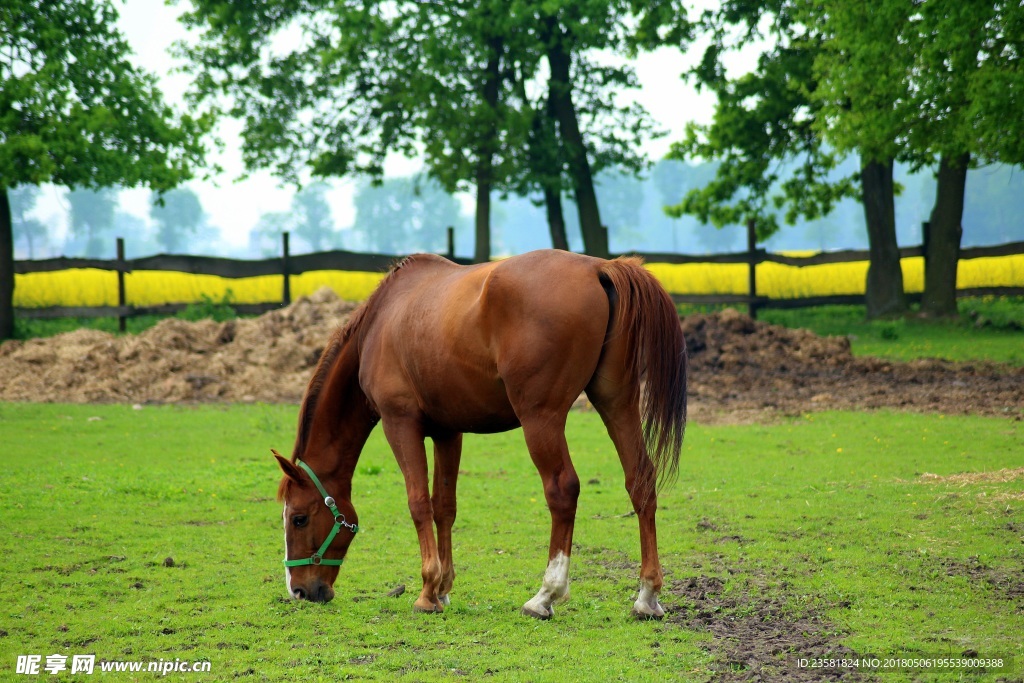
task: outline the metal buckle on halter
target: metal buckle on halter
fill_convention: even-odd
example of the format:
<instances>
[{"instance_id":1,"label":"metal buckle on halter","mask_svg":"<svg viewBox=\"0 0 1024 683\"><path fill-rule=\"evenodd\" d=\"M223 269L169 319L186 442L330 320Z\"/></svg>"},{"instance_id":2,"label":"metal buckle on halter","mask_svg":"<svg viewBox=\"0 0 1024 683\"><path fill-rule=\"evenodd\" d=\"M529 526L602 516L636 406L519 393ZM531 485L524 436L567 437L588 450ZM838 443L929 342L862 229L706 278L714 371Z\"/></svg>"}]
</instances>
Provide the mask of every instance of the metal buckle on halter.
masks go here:
<instances>
[{"instance_id":1,"label":"metal buckle on halter","mask_svg":"<svg viewBox=\"0 0 1024 683\"><path fill-rule=\"evenodd\" d=\"M312 565L317 566L321 564L322 558L323 557L318 554L314 554L310 559Z\"/></svg>"},{"instance_id":2,"label":"metal buckle on halter","mask_svg":"<svg viewBox=\"0 0 1024 683\"><path fill-rule=\"evenodd\" d=\"M330 496L324 497L324 501L328 508L334 508L336 504L336 501Z\"/></svg>"},{"instance_id":3,"label":"metal buckle on halter","mask_svg":"<svg viewBox=\"0 0 1024 683\"><path fill-rule=\"evenodd\" d=\"M339 512L335 517L335 524L341 527L347 528L350 532L354 534L358 532L359 526L356 524L349 523L345 517L344 514Z\"/></svg>"}]
</instances>

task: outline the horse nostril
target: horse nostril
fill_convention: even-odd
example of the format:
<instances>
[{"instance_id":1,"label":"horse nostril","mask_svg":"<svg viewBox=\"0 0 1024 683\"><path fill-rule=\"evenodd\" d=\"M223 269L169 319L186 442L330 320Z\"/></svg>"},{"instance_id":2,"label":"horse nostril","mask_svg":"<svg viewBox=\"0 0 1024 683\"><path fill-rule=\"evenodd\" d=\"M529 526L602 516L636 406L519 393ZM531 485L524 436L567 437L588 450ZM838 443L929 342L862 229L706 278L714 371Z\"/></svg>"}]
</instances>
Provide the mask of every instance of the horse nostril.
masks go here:
<instances>
[{"instance_id":1,"label":"horse nostril","mask_svg":"<svg viewBox=\"0 0 1024 683\"><path fill-rule=\"evenodd\" d=\"M325 584L321 584L316 591L316 595L312 598L315 602L328 603L333 597L333 591Z\"/></svg>"},{"instance_id":2,"label":"horse nostril","mask_svg":"<svg viewBox=\"0 0 1024 683\"><path fill-rule=\"evenodd\" d=\"M304 600L307 596L306 591L300 588L295 588L292 592L294 597L299 600Z\"/></svg>"}]
</instances>

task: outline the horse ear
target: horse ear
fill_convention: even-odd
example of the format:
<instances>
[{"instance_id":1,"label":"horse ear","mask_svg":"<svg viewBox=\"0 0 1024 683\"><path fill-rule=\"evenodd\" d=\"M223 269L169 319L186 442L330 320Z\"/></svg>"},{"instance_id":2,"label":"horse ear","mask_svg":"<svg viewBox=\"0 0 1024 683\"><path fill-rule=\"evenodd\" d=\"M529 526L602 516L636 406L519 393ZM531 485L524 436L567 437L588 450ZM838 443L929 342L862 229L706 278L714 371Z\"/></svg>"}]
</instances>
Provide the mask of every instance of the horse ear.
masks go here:
<instances>
[{"instance_id":1,"label":"horse ear","mask_svg":"<svg viewBox=\"0 0 1024 683\"><path fill-rule=\"evenodd\" d=\"M302 475L298 467L293 463L282 456L275 450L271 449L272 452L285 476L298 483L302 481Z\"/></svg>"}]
</instances>

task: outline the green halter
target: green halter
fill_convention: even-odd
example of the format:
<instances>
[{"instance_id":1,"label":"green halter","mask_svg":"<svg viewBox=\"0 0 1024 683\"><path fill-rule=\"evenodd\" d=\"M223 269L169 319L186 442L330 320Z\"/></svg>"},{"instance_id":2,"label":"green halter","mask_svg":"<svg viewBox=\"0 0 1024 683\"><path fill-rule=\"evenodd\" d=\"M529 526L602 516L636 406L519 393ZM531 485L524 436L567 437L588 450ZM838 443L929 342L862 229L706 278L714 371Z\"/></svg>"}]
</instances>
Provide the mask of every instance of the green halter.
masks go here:
<instances>
[{"instance_id":1,"label":"green halter","mask_svg":"<svg viewBox=\"0 0 1024 683\"><path fill-rule=\"evenodd\" d=\"M318 550L309 558L294 560L285 559L283 563L287 567L310 565L342 566L344 559L324 559L323 556L342 527L349 529L354 535L359 529L358 525L347 522L343 514L337 509L335 501L326 491L313 471L307 464L300 460L296 460L296 464L306 471L320 493L324 498L324 502L334 516L334 526Z\"/></svg>"}]
</instances>

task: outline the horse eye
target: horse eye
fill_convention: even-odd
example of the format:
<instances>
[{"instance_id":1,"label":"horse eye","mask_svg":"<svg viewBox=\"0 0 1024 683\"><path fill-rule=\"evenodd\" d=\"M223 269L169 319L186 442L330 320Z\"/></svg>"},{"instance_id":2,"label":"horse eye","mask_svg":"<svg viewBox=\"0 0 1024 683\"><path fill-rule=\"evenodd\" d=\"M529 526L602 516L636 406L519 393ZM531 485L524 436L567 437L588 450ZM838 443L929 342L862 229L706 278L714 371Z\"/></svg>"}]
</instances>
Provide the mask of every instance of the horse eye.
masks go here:
<instances>
[{"instance_id":1,"label":"horse eye","mask_svg":"<svg viewBox=\"0 0 1024 683\"><path fill-rule=\"evenodd\" d=\"M307 515L296 515L292 517L292 523L296 528L300 528L306 525L308 521Z\"/></svg>"}]
</instances>

